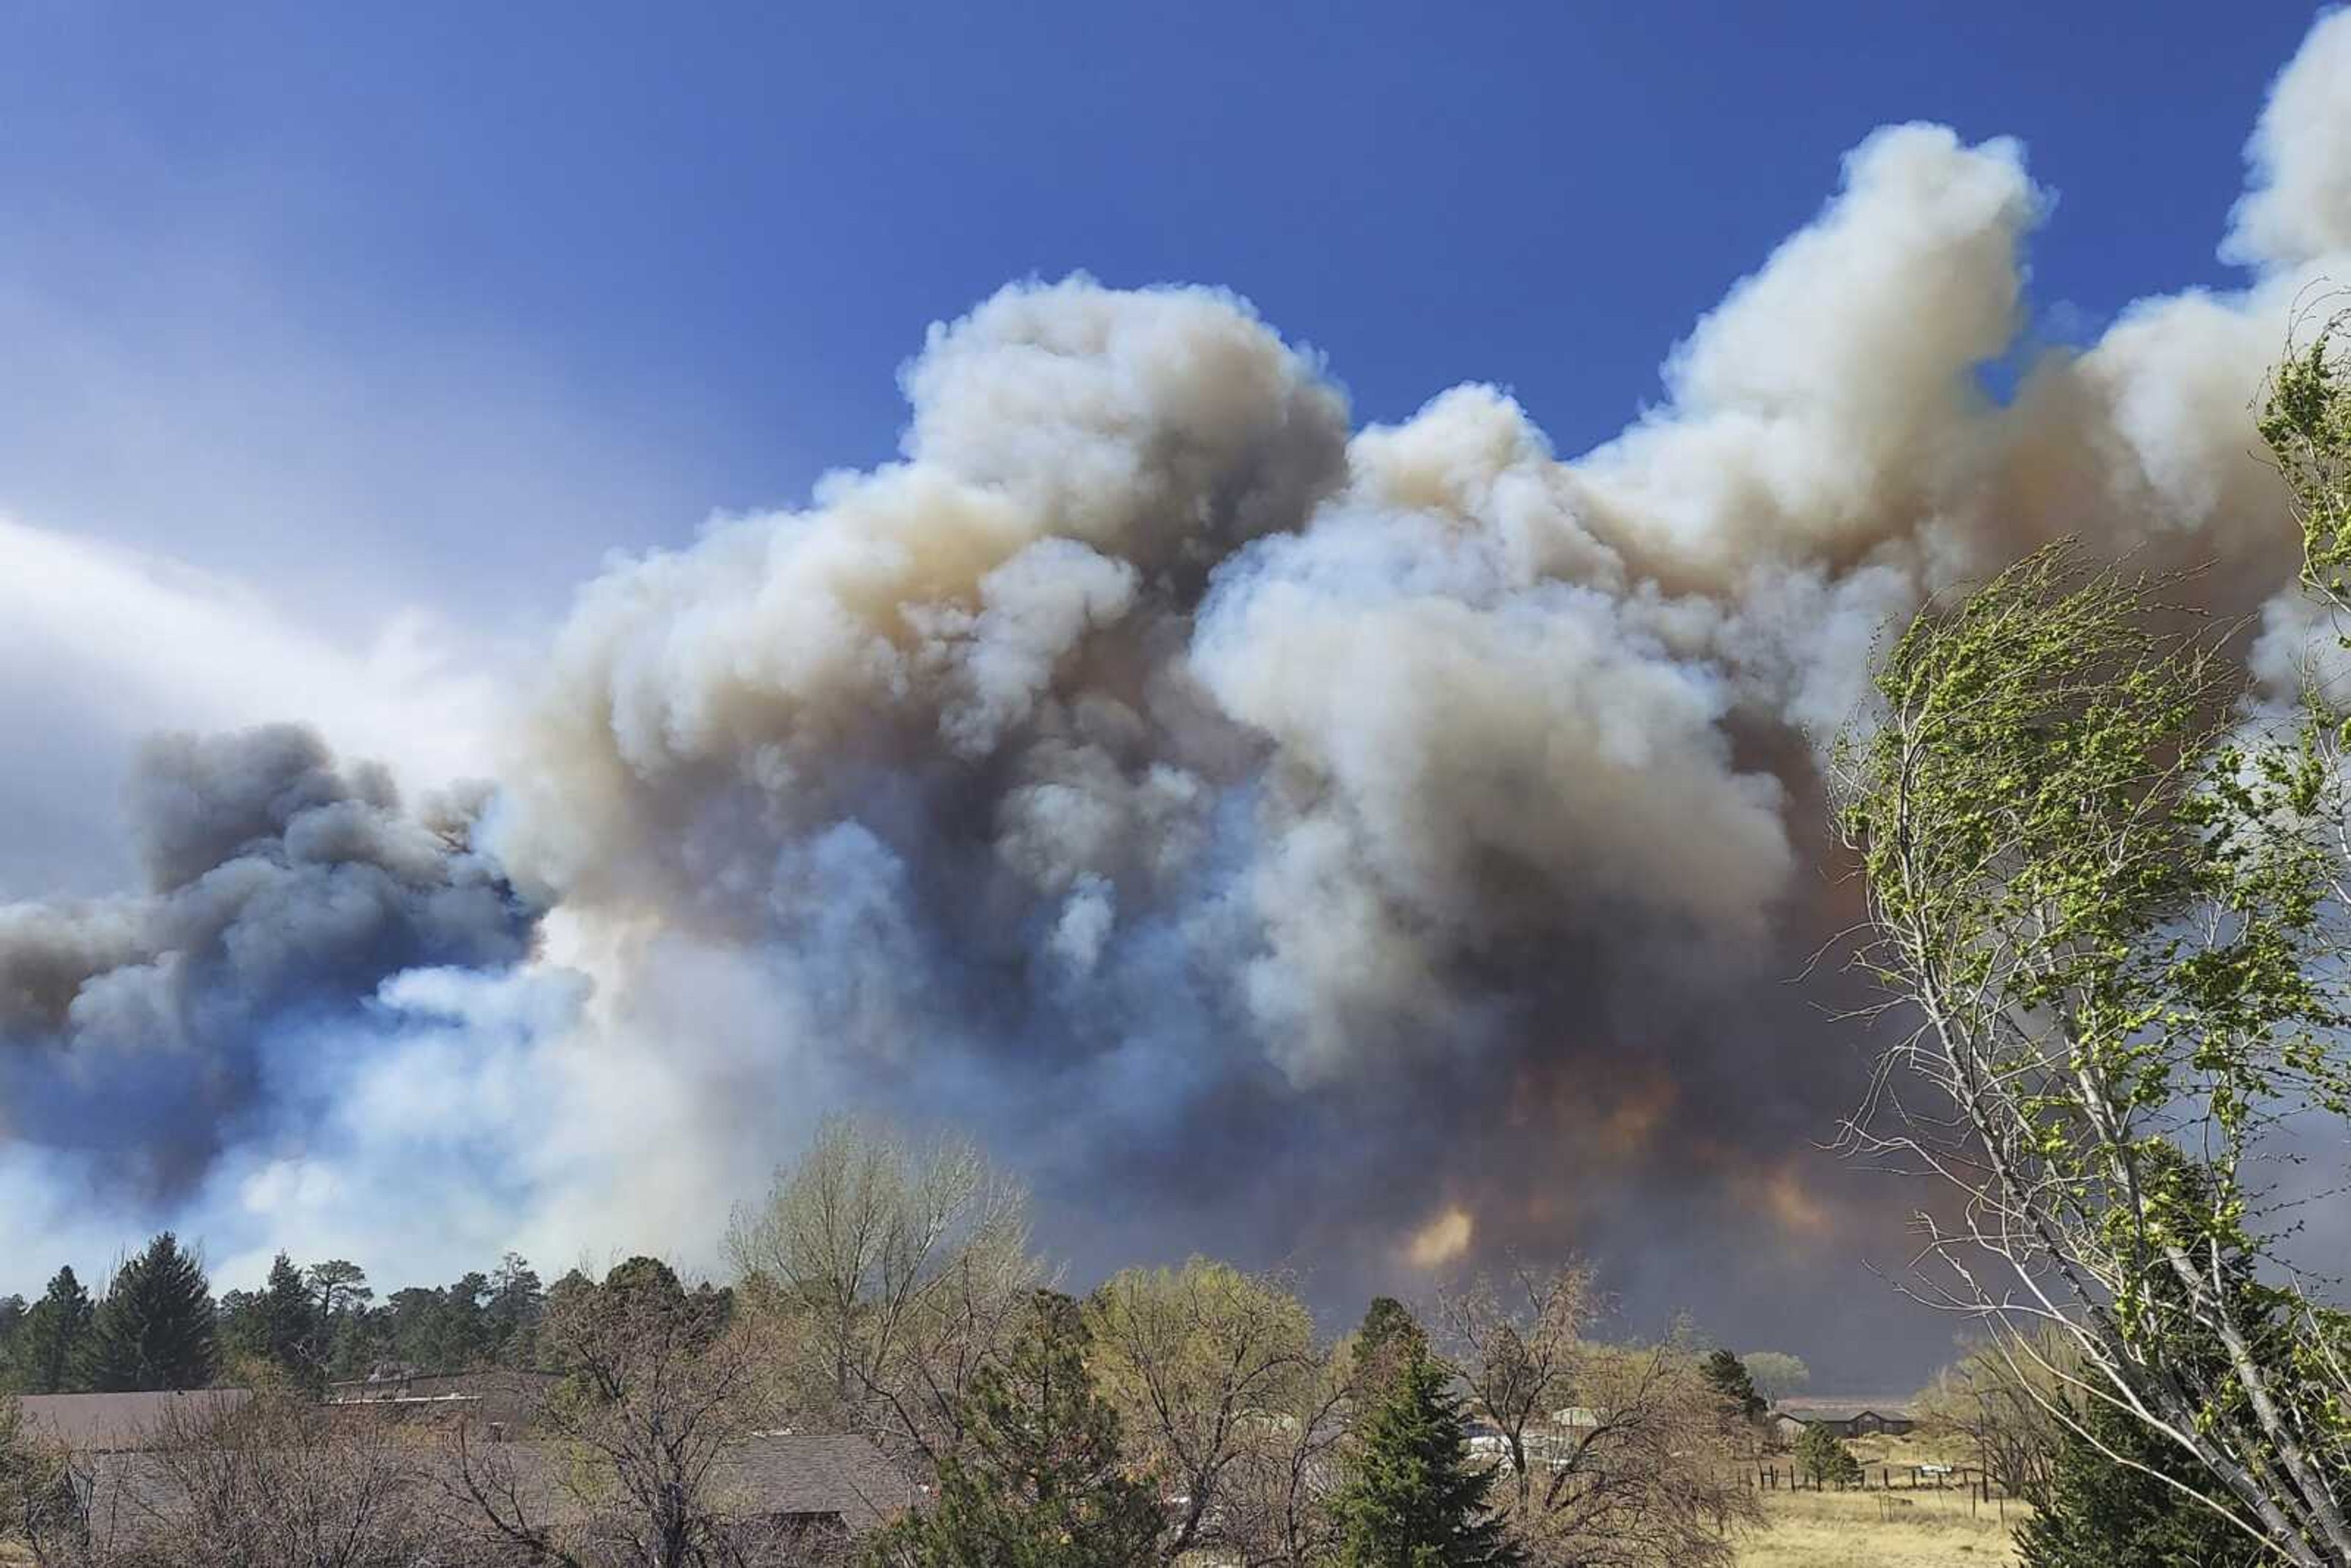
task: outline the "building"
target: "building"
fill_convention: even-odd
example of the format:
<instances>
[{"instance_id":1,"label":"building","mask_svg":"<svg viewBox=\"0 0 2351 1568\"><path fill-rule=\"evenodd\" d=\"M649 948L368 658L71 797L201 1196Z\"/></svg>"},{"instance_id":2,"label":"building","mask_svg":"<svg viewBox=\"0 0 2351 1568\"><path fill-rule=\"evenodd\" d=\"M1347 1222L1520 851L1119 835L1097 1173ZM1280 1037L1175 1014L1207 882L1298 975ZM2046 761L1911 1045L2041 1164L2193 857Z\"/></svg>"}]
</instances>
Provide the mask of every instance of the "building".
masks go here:
<instances>
[{"instance_id":1,"label":"building","mask_svg":"<svg viewBox=\"0 0 2351 1568\"><path fill-rule=\"evenodd\" d=\"M862 1436L758 1434L728 1447L708 1474L704 1501L737 1543L851 1542L923 1501L921 1490ZM218 1449L183 1448L169 1451L85 1451L68 1472L83 1518L95 1537L127 1543L167 1541L190 1515L193 1499L236 1470ZM538 1443L515 1442L475 1453L498 1498L538 1527L598 1531L598 1517L580 1501L577 1452ZM452 1445L403 1443L374 1448L348 1476L358 1477L372 1465L381 1499L402 1496L419 1500L455 1541L475 1537L486 1523L464 1500L463 1470ZM300 1471L317 1475L313 1456L291 1450L284 1457ZM266 1467L272 1456L266 1451L247 1460Z\"/></svg>"},{"instance_id":2,"label":"building","mask_svg":"<svg viewBox=\"0 0 2351 1568\"><path fill-rule=\"evenodd\" d=\"M88 1455L135 1452L150 1449L166 1437L205 1427L240 1408L252 1396L245 1389L215 1389L183 1392L106 1393L23 1396L16 1401L26 1436L37 1442Z\"/></svg>"},{"instance_id":3,"label":"building","mask_svg":"<svg viewBox=\"0 0 2351 1568\"><path fill-rule=\"evenodd\" d=\"M323 1402L344 1419L371 1418L417 1424L451 1424L461 1420L496 1441L528 1434L560 1378L551 1374L501 1369L471 1373L424 1375L406 1371L328 1385Z\"/></svg>"},{"instance_id":4,"label":"building","mask_svg":"<svg viewBox=\"0 0 2351 1568\"><path fill-rule=\"evenodd\" d=\"M1915 1429L1916 1421L1902 1408L1803 1405L1783 1405L1774 1411L1771 1419L1773 1435L1784 1441L1794 1442L1807 1427L1823 1427L1841 1438L1879 1435L1905 1435Z\"/></svg>"}]
</instances>

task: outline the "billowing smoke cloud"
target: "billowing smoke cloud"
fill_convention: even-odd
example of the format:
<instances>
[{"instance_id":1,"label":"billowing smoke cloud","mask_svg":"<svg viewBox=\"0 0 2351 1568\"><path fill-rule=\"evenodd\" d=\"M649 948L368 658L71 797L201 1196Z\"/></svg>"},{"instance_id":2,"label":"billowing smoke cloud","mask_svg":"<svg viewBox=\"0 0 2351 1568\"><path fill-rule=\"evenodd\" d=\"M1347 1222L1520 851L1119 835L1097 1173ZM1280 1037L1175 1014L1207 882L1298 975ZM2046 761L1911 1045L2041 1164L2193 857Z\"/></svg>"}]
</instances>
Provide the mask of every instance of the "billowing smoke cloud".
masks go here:
<instances>
[{"instance_id":1,"label":"billowing smoke cloud","mask_svg":"<svg viewBox=\"0 0 2351 1568\"><path fill-rule=\"evenodd\" d=\"M196 1040L237 1080L227 1036L423 963L456 967L386 985L350 1067L305 1078L311 1103L341 1103L348 1145L266 1166L230 1149L247 1209L352 1217L338 1184L366 1163L437 1138L420 1083L498 1104L527 1079L536 1102L473 1128L530 1235L608 1243L700 1237L817 1111L842 1103L965 1122L1038 1179L1056 1239L1089 1264L1195 1247L1312 1263L1338 1286L1519 1247L1596 1247L1636 1298L1701 1304L1747 1336L1827 1350L1855 1241L1898 1264L1897 1194L1820 1155L1868 1046L1823 1014L1834 982L1788 983L1853 912L1821 832L1821 745L1859 704L1872 645L1889 622L2061 532L2154 564L2210 562L2213 601L2289 626L2293 538L2274 476L2255 459L2250 405L2302 290L2351 267L2351 16L2317 26L2264 113L2225 253L2252 270L2247 290L2144 300L2089 347L2026 357L2025 242L2051 207L2014 144L1896 126L1852 152L1837 195L1673 350L1663 402L1600 450L1565 461L1502 391L1456 387L1400 425L1353 430L1336 382L1235 297L1207 289L1026 283L934 332L902 380L913 411L899 463L827 479L807 510L722 520L690 549L620 563L584 591L507 747L480 829L402 816L380 789L284 735L162 753L144 793L151 898L0 915L0 1030L67 1058L129 1040ZM552 917L548 956L504 980L462 973L519 959L532 923L501 876Z\"/></svg>"},{"instance_id":2,"label":"billowing smoke cloud","mask_svg":"<svg viewBox=\"0 0 2351 1568\"><path fill-rule=\"evenodd\" d=\"M313 733L291 725L210 737L164 737L145 747L131 790L132 830L149 888L143 894L81 903L0 905L0 1073L15 1135L70 1146L94 1146L128 1159L132 1173L169 1186L192 1177L232 1133L255 1087L256 1040L305 1009L350 1006L394 973L421 965L504 966L526 956L533 917L470 842L479 794L437 799L414 814L403 810L388 772L371 765L340 768Z\"/></svg>"}]
</instances>

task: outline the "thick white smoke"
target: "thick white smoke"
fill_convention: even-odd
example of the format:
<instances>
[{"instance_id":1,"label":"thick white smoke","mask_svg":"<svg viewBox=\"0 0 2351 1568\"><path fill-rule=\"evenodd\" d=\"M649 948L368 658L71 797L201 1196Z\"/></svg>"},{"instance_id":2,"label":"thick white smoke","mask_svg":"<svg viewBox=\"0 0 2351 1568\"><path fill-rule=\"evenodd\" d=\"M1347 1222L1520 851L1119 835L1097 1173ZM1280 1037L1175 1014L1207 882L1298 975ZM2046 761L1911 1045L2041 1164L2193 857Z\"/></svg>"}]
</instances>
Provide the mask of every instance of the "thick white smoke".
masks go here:
<instances>
[{"instance_id":1,"label":"thick white smoke","mask_svg":"<svg viewBox=\"0 0 2351 1568\"><path fill-rule=\"evenodd\" d=\"M2225 248L2249 287L2141 301L2091 346L2013 363L2029 322L2023 247L2051 207L2014 144L1900 125L1855 149L1836 195L1671 351L1664 402L1597 451L1563 460L1503 392L1456 387L1400 425L1356 430L1322 365L1219 291L1024 283L937 329L902 378L913 412L898 463L827 479L806 510L722 520L692 548L619 563L585 590L502 757L484 838L527 898L556 906L552 955L508 981L401 979L385 992L404 1084L470 1076L465 1019L496 1016L485 1053L541 1086L496 1164L534 1238L695 1237L818 1108L843 1101L973 1120L1038 1177L1078 1245L1119 1204L1150 1202L1166 1240L1364 1264L1438 1234L1446 1249L1598 1244L1677 1197L1687 1245L1754 1321L1805 1299L1813 1242L1883 1218L1799 1154L1844 1107L1855 1051L1782 982L1847 913L1820 842L1819 743L1856 707L1874 642L1890 622L2058 533L2158 564L2209 561L2215 603L2249 612L2287 588L2294 543L2274 476L2256 459L2251 405L2301 292L2351 266L2351 14L2320 22L2272 95ZM10 1007L71 1011L106 972L171 957L104 912L14 911L0 972L35 974ZM332 1081L370 1105L409 1103L365 1069Z\"/></svg>"}]
</instances>

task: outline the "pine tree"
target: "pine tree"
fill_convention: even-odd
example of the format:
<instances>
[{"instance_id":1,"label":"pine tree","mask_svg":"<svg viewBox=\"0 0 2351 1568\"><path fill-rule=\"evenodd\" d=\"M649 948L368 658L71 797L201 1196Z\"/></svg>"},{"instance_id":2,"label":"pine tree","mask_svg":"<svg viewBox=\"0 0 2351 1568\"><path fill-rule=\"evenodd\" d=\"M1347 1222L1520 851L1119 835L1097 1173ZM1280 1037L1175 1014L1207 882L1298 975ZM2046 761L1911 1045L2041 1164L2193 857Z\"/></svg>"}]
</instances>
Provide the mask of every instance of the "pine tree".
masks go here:
<instances>
[{"instance_id":1,"label":"pine tree","mask_svg":"<svg viewBox=\"0 0 2351 1568\"><path fill-rule=\"evenodd\" d=\"M1841 1437L1825 1425L1809 1424L1796 1443L1794 1459L1796 1467L1818 1485L1849 1482L1861 1478L1860 1466Z\"/></svg>"},{"instance_id":2,"label":"pine tree","mask_svg":"<svg viewBox=\"0 0 2351 1568\"><path fill-rule=\"evenodd\" d=\"M1384 1398L1401 1372L1413 1359L1428 1354L1427 1335L1407 1308L1392 1297L1379 1295L1371 1301L1353 1343L1353 1396L1361 1406L1369 1407Z\"/></svg>"},{"instance_id":3,"label":"pine tree","mask_svg":"<svg viewBox=\"0 0 2351 1568\"><path fill-rule=\"evenodd\" d=\"M1699 1371L1708 1385L1739 1417L1751 1422L1762 1415L1768 1404L1756 1389L1748 1368L1737 1354L1726 1348L1717 1348L1703 1362Z\"/></svg>"},{"instance_id":4,"label":"pine tree","mask_svg":"<svg viewBox=\"0 0 2351 1568\"><path fill-rule=\"evenodd\" d=\"M183 1390L207 1387L215 1372L215 1318L206 1279L198 1261L166 1230L121 1267L94 1316L82 1355L84 1382L97 1391Z\"/></svg>"},{"instance_id":5,"label":"pine tree","mask_svg":"<svg viewBox=\"0 0 2351 1568\"><path fill-rule=\"evenodd\" d=\"M1460 1401L1447 1391L1445 1370L1425 1349L1417 1349L1403 1363L1387 1395L1367 1419L1334 1507L1342 1528L1341 1568L1514 1568L1525 1559L1489 1500L1497 1472L1474 1461L1468 1449L1466 1423Z\"/></svg>"},{"instance_id":6,"label":"pine tree","mask_svg":"<svg viewBox=\"0 0 2351 1568\"><path fill-rule=\"evenodd\" d=\"M283 1251L275 1257L264 1289L256 1300L259 1354L298 1383L309 1386L323 1380L323 1369L312 1354L314 1343L312 1303L304 1275Z\"/></svg>"},{"instance_id":7,"label":"pine tree","mask_svg":"<svg viewBox=\"0 0 2351 1568\"><path fill-rule=\"evenodd\" d=\"M2018 1561L2027 1568L2169 1568L2181 1563L2201 1568L2253 1568L2277 1561L2261 1542L2165 1479L2208 1494L2212 1479L2139 1421L2097 1401L2081 1419L2091 1437L2070 1432L2057 1457L2049 1508L2025 1521L2017 1534Z\"/></svg>"},{"instance_id":8,"label":"pine tree","mask_svg":"<svg viewBox=\"0 0 2351 1568\"><path fill-rule=\"evenodd\" d=\"M81 1350L89 1335L93 1312L89 1295L68 1266L61 1268L49 1282L43 1297L29 1309L17 1335L15 1380L23 1393L38 1394L70 1392L77 1389Z\"/></svg>"},{"instance_id":9,"label":"pine tree","mask_svg":"<svg viewBox=\"0 0 2351 1568\"><path fill-rule=\"evenodd\" d=\"M977 1374L961 1408L970 1437L967 1457L942 1462L936 1508L904 1517L874 1540L867 1561L904 1568L1138 1568L1154 1563L1165 1517L1154 1487L1123 1468L1116 1413L1095 1393L1083 1359L1090 1337L1076 1302L1057 1291L1039 1291L1005 1366Z\"/></svg>"}]
</instances>

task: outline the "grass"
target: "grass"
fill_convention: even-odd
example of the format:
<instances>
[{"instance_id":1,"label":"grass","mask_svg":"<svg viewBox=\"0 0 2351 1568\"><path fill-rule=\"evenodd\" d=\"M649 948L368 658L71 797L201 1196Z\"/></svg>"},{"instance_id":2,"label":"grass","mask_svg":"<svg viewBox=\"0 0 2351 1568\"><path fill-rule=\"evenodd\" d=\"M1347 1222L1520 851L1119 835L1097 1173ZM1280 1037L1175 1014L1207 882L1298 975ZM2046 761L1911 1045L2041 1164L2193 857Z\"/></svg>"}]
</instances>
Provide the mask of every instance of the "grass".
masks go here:
<instances>
[{"instance_id":1,"label":"grass","mask_svg":"<svg viewBox=\"0 0 2351 1568\"><path fill-rule=\"evenodd\" d=\"M2014 1563L2010 1528L2025 1515L2024 1505L2010 1501L2005 1526L1995 1508L1980 1505L1972 1517L1966 1493L1897 1490L1890 1495L1883 1492L1766 1493L1763 1503L1770 1528L1747 1541L1738 1559L1740 1568L1983 1568Z\"/></svg>"},{"instance_id":2,"label":"grass","mask_svg":"<svg viewBox=\"0 0 2351 1568\"><path fill-rule=\"evenodd\" d=\"M1876 1483L1881 1466L1892 1467L1896 1478L1896 1490L1764 1492L1761 1499L1770 1528L1748 1540L1738 1559L1740 1568L1999 1568L2014 1563L2011 1531L2030 1511L2020 1501L1999 1502L1971 1504L1967 1490L1904 1490L1900 1479L1909 1465L1932 1463L1969 1464L1973 1458L1928 1436L1860 1438L1848 1445ZM1776 1459L1784 1470L1786 1455Z\"/></svg>"}]
</instances>

